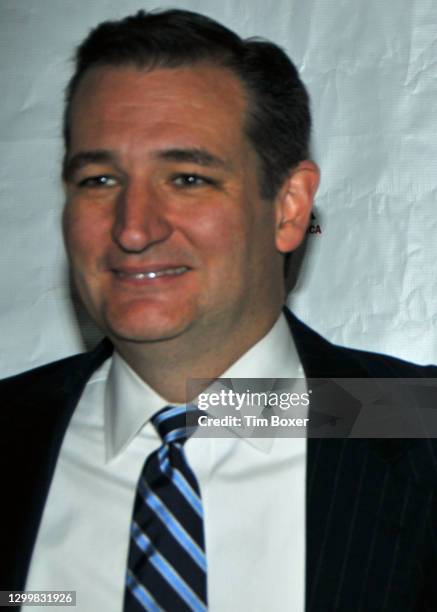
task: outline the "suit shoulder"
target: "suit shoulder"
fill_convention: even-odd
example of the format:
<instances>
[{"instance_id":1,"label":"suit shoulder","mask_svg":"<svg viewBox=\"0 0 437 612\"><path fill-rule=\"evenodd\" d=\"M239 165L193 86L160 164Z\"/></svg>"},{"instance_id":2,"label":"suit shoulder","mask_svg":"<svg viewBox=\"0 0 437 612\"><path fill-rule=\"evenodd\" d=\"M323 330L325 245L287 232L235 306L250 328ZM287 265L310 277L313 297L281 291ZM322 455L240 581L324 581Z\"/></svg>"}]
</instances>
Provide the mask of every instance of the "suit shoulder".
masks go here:
<instances>
[{"instance_id":1,"label":"suit shoulder","mask_svg":"<svg viewBox=\"0 0 437 612\"><path fill-rule=\"evenodd\" d=\"M326 377L347 378L351 377L392 378L419 378L428 377L433 378L437 377L437 366L423 366L405 361L401 359L383 354L344 347L332 343L310 328L294 316L289 310L285 308L284 313L288 321L300 356L306 371L312 377Z\"/></svg>"},{"instance_id":2,"label":"suit shoulder","mask_svg":"<svg viewBox=\"0 0 437 612\"><path fill-rule=\"evenodd\" d=\"M347 358L355 360L368 372L370 377L386 378L410 378L437 377L437 367L430 365L425 366L406 361L399 358L380 353L343 347L333 344L336 350L342 351Z\"/></svg>"},{"instance_id":3,"label":"suit shoulder","mask_svg":"<svg viewBox=\"0 0 437 612\"><path fill-rule=\"evenodd\" d=\"M0 381L0 403L19 404L28 397L34 397L38 395L49 394L51 390L65 390L85 383L94 370L112 353L112 347L109 342L105 340L92 351L78 354L52 362L12 376Z\"/></svg>"},{"instance_id":4,"label":"suit shoulder","mask_svg":"<svg viewBox=\"0 0 437 612\"><path fill-rule=\"evenodd\" d=\"M61 372L73 368L83 360L87 353L80 353L51 362L19 373L0 380L0 390L4 390L10 387L25 387L29 384L32 384L43 379L47 380Z\"/></svg>"}]
</instances>

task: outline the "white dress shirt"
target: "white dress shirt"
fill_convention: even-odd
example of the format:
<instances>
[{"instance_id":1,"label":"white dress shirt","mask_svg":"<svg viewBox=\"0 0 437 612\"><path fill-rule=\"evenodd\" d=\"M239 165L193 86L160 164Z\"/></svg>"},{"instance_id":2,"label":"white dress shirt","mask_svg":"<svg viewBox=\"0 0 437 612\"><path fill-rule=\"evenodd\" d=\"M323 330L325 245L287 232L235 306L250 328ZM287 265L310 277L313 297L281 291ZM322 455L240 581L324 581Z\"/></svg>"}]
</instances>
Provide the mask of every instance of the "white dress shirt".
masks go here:
<instances>
[{"instance_id":1,"label":"white dress shirt","mask_svg":"<svg viewBox=\"0 0 437 612\"><path fill-rule=\"evenodd\" d=\"M117 353L93 374L87 384L65 435L39 530L26 585L26 590L76 590L78 612L121 612L131 516L137 481L146 457L161 444L149 418L168 403L136 375ZM191 437L185 444L186 455L200 485L205 517L205 535L208 571L208 589L209 609L213 612L303 612L305 587L305 498L306 442L305 438L242 438L236 435L228 438ZM222 378L302 378L304 374L285 318L282 314L270 332L225 372ZM24 607L34 612L47 608Z\"/></svg>"}]
</instances>

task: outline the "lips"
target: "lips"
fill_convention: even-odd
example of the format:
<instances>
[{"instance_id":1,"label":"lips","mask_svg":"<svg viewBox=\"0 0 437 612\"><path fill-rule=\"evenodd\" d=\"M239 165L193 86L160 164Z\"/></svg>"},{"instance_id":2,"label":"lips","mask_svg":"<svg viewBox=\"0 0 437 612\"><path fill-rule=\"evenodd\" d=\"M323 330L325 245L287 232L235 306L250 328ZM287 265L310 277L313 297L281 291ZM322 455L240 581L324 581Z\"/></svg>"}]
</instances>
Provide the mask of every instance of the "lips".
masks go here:
<instances>
[{"instance_id":1,"label":"lips","mask_svg":"<svg viewBox=\"0 0 437 612\"><path fill-rule=\"evenodd\" d=\"M180 278L193 268L180 263L168 261L140 263L113 262L109 269L112 273L117 281L124 285L138 288L142 286L147 287L153 287L157 282L161 287L161 284Z\"/></svg>"},{"instance_id":2,"label":"lips","mask_svg":"<svg viewBox=\"0 0 437 612\"><path fill-rule=\"evenodd\" d=\"M175 267L157 267L156 269L138 270L131 270L119 269L113 270L118 277L135 280L144 280L146 279L151 280L167 276L178 276L187 272L189 268L185 266L179 266Z\"/></svg>"}]
</instances>

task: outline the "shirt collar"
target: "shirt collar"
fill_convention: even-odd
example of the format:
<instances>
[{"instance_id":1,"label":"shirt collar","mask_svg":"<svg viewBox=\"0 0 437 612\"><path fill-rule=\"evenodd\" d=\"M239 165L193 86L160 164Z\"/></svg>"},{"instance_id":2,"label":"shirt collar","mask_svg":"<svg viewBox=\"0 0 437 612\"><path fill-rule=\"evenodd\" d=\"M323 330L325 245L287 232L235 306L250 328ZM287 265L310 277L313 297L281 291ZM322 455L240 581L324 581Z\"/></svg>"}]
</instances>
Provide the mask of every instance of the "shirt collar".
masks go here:
<instances>
[{"instance_id":1,"label":"shirt collar","mask_svg":"<svg viewBox=\"0 0 437 612\"><path fill-rule=\"evenodd\" d=\"M134 372L116 351L112 358L105 391L105 452L107 461L121 453L149 420L153 414L169 403L158 394ZM267 334L238 359L221 377L226 378L302 378L304 374L285 315L281 314L275 324ZM241 438L261 450L266 450L266 438Z\"/></svg>"}]
</instances>

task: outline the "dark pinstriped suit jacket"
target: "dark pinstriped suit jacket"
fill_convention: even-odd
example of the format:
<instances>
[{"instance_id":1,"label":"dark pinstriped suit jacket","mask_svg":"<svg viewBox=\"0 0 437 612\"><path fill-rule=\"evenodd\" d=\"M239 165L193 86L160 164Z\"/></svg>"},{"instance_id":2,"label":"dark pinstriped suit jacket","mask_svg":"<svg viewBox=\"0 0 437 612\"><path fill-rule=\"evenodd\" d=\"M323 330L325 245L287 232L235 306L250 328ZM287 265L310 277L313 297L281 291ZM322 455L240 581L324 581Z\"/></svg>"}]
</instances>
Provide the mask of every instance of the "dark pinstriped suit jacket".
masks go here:
<instances>
[{"instance_id":1,"label":"dark pinstriped suit jacket","mask_svg":"<svg viewBox=\"0 0 437 612\"><path fill-rule=\"evenodd\" d=\"M434 440L417 440L309 439L307 465L307 565L306 610L313 612L370 612L437 611L437 445ZM0 523L0 590L23 589L35 539L62 440L70 418L88 378L110 353L113 348L105 341L92 352L72 357L0 382L1 410L0 474L2 485L2 519ZM287 312L292 333L307 377L373 378L437 376L433 368L423 368L384 356L337 347L327 342ZM317 397L312 396L312 405L317 405Z\"/></svg>"}]
</instances>

